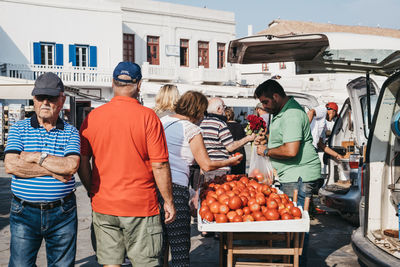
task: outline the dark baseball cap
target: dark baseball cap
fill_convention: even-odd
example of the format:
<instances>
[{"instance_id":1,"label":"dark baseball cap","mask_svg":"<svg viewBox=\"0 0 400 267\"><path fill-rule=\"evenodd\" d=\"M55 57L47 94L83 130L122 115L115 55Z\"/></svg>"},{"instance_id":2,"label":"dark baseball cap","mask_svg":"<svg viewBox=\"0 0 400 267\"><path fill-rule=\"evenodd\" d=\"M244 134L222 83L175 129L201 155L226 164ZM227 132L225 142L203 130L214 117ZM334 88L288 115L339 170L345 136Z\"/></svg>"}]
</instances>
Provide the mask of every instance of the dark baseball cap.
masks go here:
<instances>
[{"instance_id":1,"label":"dark baseball cap","mask_svg":"<svg viewBox=\"0 0 400 267\"><path fill-rule=\"evenodd\" d=\"M50 72L48 72L41 75L36 79L32 93L32 96L39 95L59 96L60 92L64 92L64 87L63 83L59 77L55 74Z\"/></svg>"},{"instance_id":2,"label":"dark baseball cap","mask_svg":"<svg viewBox=\"0 0 400 267\"><path fill-rule=\"evenodd\" d=\"M113 79L114 79L121 82L130 83L135 83L141 80L142 77L141 70L140 66L138 64L130 62L120 62L115 68L113 74ZM117 78L121 75L126 75L132 78L128 80Z\"/></svg>"}]
</instances>

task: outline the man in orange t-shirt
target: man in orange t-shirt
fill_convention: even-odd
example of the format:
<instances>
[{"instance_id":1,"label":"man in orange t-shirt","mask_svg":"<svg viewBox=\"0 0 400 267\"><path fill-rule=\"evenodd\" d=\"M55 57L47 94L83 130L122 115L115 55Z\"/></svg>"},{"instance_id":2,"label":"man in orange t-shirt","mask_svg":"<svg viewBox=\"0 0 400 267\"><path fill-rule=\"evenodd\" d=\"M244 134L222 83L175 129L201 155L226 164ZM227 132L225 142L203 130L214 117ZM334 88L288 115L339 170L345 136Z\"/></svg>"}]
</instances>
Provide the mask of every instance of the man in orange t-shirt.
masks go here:
<instances>
[{"instance_id":1,"label":"man in orange t-shirt","mask_svg":"<svg viewBox=\"0 0 400 267\"><path fill-rule=\"evenodd\" d=\"M114 98L108 103L92 111L86 118L81 127L81 159L79 175L92 200L93 218L93 224L96 237L96 253L99 263L105 266L123 264L125 252L134 266L158 266L161 253L162 231L156 190L157 188L164 199L165 223L171 223L175 217L175 210L173 202L171 180L167 146L162 124L153 110L142 106L137 99L141 84L141 70L137 64L129 62L120 62L113 72L113 82Z\"/></svg>"}]
</instances>

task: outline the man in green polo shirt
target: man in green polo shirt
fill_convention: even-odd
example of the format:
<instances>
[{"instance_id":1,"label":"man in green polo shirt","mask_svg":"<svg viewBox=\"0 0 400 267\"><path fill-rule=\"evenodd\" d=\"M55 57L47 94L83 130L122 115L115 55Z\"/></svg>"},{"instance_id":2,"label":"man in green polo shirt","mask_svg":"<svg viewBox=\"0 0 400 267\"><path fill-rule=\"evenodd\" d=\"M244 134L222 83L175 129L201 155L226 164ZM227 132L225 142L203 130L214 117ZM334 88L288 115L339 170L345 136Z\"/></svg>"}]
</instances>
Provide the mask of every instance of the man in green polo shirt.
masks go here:
<instances>
[{"instance_id":1,"label":"man in green polo shirt","mask_svg":"<svg viewBox=\"0 0 400 267\"><path fill-rule=\"evenodd\" d=\"M264 145L258 145L257 150L258 154L270 157L273 166L277 171L282 191L292 198L294 189L298 189L298 205L304 206L305 197L311 197L313 191L317 189L318 185L317 181L320 177L321 167L319 158L313 146L309 120L307 115L299 103L292 98L287 96L282 87L277 81L270 79L259 85L255 91L255 95L260 101L267 112L273 115L269 130L270 132L268 143L268 147ZM300 258L300 266L307 266L307 255L309 236L307 232L304 242L303 252Z\"/></svg>"},{"instance_id":2,"label":"man in green polo shirt","mask_svg":"<svg viewBox=\"0 0 400 267\"><path fill-rule=\"evenodd\" d=\"M312 144L313 139L311 134L309 121L307 115L298 102L292 98L286 95L281 85L276 80L268 80L256 87L255 95L260 101L267 112L274 115L270 125L270 133L268 142L268 146L260 145L257 149L259 154L269 156L273 166L277 171L281 187L280 189L290 197L292 197L294 189L298 189L298 205L304 205L304 198L312 195L312 191L316 189L318 185L317 181L320 177L321 167L319 158Z\"/></svg>"}]
</instances>

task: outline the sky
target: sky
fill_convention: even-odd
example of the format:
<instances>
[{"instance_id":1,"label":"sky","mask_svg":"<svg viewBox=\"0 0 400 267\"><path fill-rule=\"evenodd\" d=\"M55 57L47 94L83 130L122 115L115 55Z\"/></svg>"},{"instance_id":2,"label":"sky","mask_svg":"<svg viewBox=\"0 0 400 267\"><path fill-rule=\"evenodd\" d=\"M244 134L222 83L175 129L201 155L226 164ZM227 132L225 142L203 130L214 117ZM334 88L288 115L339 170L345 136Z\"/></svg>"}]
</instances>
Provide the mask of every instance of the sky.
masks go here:
<instances>
[{"instance_id":1,"label":"sky","mask_svg":"<svg viewBox=\"0 0 400 267\"><path fill-rule=\"evenodd\" d=\"M235 13L236 27L236 38L247 36L248 25L253 25L253 33L255 34L267 28L269 23L275 19L306 21L322 23L329 23L343 25L355 25L397 29L400 30L400 0L274 0L276 1L268 0L155 0L158 1L208 8L218 10L229 11Z\"/></svg>"}]
</instances>

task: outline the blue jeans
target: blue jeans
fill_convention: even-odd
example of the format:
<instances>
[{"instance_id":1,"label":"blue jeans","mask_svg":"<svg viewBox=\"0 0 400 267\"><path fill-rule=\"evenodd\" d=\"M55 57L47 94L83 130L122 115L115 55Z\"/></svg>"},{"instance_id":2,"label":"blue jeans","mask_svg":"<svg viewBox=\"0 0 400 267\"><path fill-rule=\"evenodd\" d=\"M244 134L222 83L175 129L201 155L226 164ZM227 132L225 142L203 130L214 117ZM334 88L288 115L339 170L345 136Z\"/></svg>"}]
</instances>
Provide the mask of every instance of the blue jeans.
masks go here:
<instances>
[{"instance_id":1,"label":"blue jeans","mask_svg":"<svg viewBox=\"0 0 400 267\"><path fill-rule=\"evenodd\" d=\"M11 202L10 221L11 238L9 266L23 267L35 266L38 251L39 251L43 238L45 239L46 245L47 262L48 266L57 266L61 267L74 266L76 250L77 230L77 216L76 199L74 195L73 197L64 202L59 206L52 209L46 210L21 204L13 198Z\"/></svg>"},{"instance_id":2,"label":"blue jeans","mask_svg":"<svg viewBox=\"0 0 400 267\"><path fill-rule=\"evenodd\" d=\"M312 200L312 194L317 190L319 186L319 180L308 182L303 182L301 177L299 177L297 182L286 183L282 183L280 189L282 191L286 194L291 198L293 198L293 193L296 188L298 191L298 198L297 202L298 206L304 207L305 198L310 196L310 203ZM306 232L303 247L303 252L300 258L300 266L302 267L307 266L307 257L309 238L309 233Z\"/></svg>"}]
</instances>

